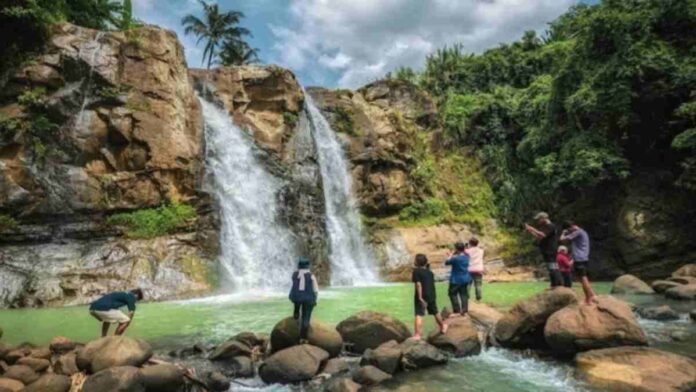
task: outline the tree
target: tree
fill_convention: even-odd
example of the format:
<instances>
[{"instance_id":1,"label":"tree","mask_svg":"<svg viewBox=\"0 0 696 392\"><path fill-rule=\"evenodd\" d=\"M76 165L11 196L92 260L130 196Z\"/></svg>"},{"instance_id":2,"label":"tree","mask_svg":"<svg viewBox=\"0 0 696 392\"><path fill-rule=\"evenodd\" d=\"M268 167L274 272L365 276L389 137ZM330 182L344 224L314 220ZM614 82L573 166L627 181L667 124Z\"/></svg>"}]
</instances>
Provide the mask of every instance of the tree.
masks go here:
<instances>
[{"instance_id":1,"label":"tree","mask_svg":"<svg viewBox=\"0 0 696 392\"><path fill-rule=\"evenodd\" d=\"M133 18L132 9L132 0L124 0L123 3L122 8L120 12L120 17L117 23L117 27L121 30L129 30L138 24L136 22Z\"/></svg>"},{"instance_id":2,"label":"tree","mask_svg":"<svg viewBox=\"0 0 696 392\"><path fill-rule=\"evenodd\" d=\"M258 49L252 48L244 41L231 39L226 39L222 45L219 55L221 64L225 66L241 65L252 64L258 61Z\"/></svg>"},{"instance_id":3,"label":"tree","mask_svg":"<svg viewBox=\"0 0 696 392\"><path fill-rule=\"evenodd\" d=\"M243 41L244 36L250 36L250 31L238 25L244 15L241 11L230 11L221 13L217 4L208 4L202 0L198 0L204 11L204 20L201 19L194 15L190 14L184 17L181 22L185 27L184 34L194 34L198 39L197 44L206 39L202 62L210 68L216 58L220 56L220 51L226 42L230 42L230 50Z\"/></svg>"}]
</instances>

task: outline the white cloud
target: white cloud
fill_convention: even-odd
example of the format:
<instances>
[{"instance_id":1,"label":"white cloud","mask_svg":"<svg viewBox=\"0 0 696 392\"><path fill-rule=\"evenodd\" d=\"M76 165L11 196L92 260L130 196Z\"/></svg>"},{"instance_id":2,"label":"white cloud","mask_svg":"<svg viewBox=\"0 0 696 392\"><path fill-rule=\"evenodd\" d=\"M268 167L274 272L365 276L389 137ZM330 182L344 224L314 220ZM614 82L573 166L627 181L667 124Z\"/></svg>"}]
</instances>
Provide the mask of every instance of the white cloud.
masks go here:
<instances>
[{"instance_id":1,"label":"white cloud","mask_svg":"<svg viewBox=\"0 0 696 392\"><path fill-rule=\"evenodd\" d=\"M462 43L467 51L478 52L501 43L518 39L526 29L543 30L547 24L574 4L577 0L294 0L290 6L290 21L282 26L270 26L277 40L273 48L275 59L278 63L308 75L313 83L321 83L329 73L338 73L339 86L354 88L379 78L400 66L420 67L429 53L446 44Z\"/></svg>"}]
</instances>

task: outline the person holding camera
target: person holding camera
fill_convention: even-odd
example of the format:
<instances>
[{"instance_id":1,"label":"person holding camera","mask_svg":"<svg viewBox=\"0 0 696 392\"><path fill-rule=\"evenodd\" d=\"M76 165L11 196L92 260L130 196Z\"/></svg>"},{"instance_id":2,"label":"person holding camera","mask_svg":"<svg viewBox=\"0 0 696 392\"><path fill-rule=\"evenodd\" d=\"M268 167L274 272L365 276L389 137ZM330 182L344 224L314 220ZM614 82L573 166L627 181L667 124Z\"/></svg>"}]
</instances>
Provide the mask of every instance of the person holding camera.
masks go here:
<instances>
[{"instance_id":1,"label":"person holding camera","mask_svg":"<svg viewBox=\"0 0 696 392\"><path fill-rule=\"evenodd\" d=\"M538 225L535 227L525 223L525 230L534 237L541 253L549 274L550 284L551 288L562 287L562 278L556 260L556 254L558 246L558 232L556 227L551 221L547 212L540 212L535 215L535 219Z\"/></svg>"}]
</instances>

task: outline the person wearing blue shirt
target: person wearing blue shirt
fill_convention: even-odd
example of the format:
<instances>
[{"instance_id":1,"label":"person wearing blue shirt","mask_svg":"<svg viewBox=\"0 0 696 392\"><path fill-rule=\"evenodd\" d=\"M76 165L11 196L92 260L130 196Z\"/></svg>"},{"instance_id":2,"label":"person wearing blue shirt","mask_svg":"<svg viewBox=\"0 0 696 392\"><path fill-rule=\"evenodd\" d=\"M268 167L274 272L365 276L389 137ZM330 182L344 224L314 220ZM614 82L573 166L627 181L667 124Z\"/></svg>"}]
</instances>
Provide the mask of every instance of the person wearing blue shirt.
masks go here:
<instances>
[{"instance_id":1,"label":"person wearing blue shirt","mask_svg":"<svg viewBox=\"0 0 696 392\"><path fill-rule=\"evenodd\" d=\"M135 289L128 292L114 292L103 296L91 304L89 309L92 316L102 323L102 337L107 336L111 324L118 324L114 335L122 335L130 324L134 316L136 308L136 302L143 299L143 291L140 289ZM128 316L119 309L126 306L129 312Z\"/></svg>"},{"instance_id":2,"label":"person wearing blue shirt","mask_svg":"<svg viewBox=\"0 0 696 392\"><path fill-rule=\"evenodd\" d=\"M457 314L464 315L468 312L468 286L472 280L468 270L469 266L469 257L466 253L466 245L460 241L455 244L455 252L446 260L445 265L452 266L451 270L448 293L452 304L453 315Z\"/></svg>"}]
</instances>

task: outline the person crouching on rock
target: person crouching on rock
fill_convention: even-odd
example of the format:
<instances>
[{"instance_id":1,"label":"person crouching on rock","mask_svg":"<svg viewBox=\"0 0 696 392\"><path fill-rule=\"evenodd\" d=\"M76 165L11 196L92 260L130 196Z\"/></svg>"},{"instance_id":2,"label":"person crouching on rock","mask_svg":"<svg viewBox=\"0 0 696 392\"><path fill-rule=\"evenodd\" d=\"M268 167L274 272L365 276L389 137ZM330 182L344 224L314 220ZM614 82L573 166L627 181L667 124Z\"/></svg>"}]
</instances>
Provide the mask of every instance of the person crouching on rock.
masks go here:
<instances>
[{"instance_id":1,"label":"person crouching on rock","mask_svg":"<svg viewBox=\"0 0 696 392\"><path fill-rule=\"evenodd\" d=\"M556 257L556 261L563 280L563 285L568 288L572 287L572 269L573 261L568 254L568 250L566 246L562 245L558 247L558 251Z\"/></svg>"},{"instance_id":2,"label":"person crouching on rock","mask_svg":"<svg viewBox=\"0 0 696 392\"><path fill-rule=\"evenodd\" d=\"M290 301L294 304L294 313L293 317L299 322L300 336L300 343L303 344L307 343L308 330L310 325L311 316L313 309L316 305L318 294L318 284L316 279L310 270L310 261L305 258L300 258L298 262L298 269L292 275L292 287L289 296Z\"/></svg>"},{"instance_id":3,"label":"person crouching on rock","mask_svg":"<svg viewBox=\"0 0 696 392\"><path fill-rule=\"evenodd\" d=\"M118 324L114 335L122 335L129 326L135 314L136 306L136 302L143 300L143 291L139 288L126 292L114 292L103 296L91 304L89 309L91 315L102 323L101 337L107 336L111 324ZM126 306L129 312L128 316L119 309Z\"/></svg>"},{"instance_id":4,"label":"person crouching on rock","mask_svg":"<svg viewBox=\"0 0 696 392\"><path fill-rule=\"evenodd\" d=\"M414 306L415 318L413 339L420 340L422 336L423 316L427 313L434 316L441 333L446 333L447 326L440 316L438 312L434 274L430 269L427 258L424 254L417 254L415 258L415 267L412 274L412 281L415 287L414 296Z\"/></svg>"},{"instance_id":5,"label":"person crouching on rock","mask_svg":"<svg viewBox=\"0 0 696 392\"><path fill-rule=\"evenodd\" d=\"M466 252L466 245L460 241L455 244L455 252L446 260L445 265L452 266L450 277L448 292L452 305L452 316L461 315L465 315L468 311L468 286L472 280L468 270L469 266L469 257Z\"/></svg>"}]
</instances>

